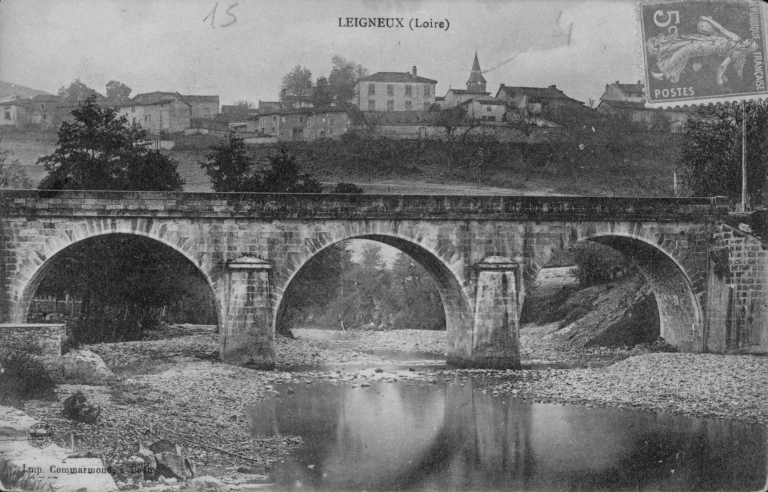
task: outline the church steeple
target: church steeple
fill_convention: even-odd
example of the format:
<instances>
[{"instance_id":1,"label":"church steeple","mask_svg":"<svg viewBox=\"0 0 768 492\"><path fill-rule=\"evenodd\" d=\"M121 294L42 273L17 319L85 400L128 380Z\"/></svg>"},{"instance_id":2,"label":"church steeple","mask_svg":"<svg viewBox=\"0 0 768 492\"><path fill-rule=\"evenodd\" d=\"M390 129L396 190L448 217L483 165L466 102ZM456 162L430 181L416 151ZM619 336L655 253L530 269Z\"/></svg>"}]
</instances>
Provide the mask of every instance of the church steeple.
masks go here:
<instances>
[{"instance_id":1,"label":"church steeple","mask_svg":"<svg viewBox=\"0 0 768 492\"><path fill-rule=\"evenodd\" d=\"M475 52L474 60L470 76L467 82L467 91L472 92L482 93L486 93L486 81L483 76L480 67L477 52Z\"/></svg>"}]
</instances>

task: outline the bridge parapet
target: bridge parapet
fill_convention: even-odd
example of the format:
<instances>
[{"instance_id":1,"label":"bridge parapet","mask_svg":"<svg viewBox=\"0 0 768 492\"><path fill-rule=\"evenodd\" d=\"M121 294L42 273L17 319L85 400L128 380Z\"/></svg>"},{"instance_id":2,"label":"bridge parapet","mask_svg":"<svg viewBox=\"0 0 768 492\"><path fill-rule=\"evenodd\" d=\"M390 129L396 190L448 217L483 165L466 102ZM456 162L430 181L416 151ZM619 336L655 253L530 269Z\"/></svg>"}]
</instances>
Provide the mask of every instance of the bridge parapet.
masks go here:
<instances>
[{"instance_id":1,"label":"bridge parapet","mask_svg":"<svg viewBox=\"0 0 768 492\"><path fill-rule=\"evenodd\" d=\"M396 195L294 194L147 192L1 190L0 195L0 211L7 216L63 216L172 217L291 219L390 219L449 220L486 219L547 221L552 220L588 220L671 221L722 217L730 212L729 200L723 197L701 198L627 198L605 197L537 196Z\"/></svg>"}]
</instances>

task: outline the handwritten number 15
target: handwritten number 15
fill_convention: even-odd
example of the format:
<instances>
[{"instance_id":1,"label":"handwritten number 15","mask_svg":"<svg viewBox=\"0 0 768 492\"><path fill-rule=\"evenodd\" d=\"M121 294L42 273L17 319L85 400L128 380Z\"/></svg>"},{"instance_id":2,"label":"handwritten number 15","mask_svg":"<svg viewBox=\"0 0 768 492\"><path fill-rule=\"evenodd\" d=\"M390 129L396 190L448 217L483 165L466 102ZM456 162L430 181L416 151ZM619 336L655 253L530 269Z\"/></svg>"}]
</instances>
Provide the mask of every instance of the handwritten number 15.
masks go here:
<instances>
[{"instance_id":1,"label":"handwritten number 15","mask_svg":"<svg viewBox=\"0 0 768 492\"><path fill-rule=\"evenodd\" d=\"M237 19L235 15L230 12L233 9L238 5L237 3L230 4L226 12L232 19L229 23L219 24L219 27L228 27L235 23ZM218 5L218 1L214 7L214 8L203 20L205 23L210 17L211 21L211 27L213 28L217 27L214 24L216 12Z\"/></svg>"}]
</instances>

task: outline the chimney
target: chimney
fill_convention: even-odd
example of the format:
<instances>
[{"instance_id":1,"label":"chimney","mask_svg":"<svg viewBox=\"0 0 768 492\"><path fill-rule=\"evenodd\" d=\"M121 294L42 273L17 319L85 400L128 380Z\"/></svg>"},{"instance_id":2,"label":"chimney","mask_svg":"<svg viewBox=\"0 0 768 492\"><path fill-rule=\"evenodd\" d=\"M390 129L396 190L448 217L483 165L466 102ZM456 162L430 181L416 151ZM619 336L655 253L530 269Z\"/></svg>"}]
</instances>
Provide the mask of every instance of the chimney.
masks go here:
<instances>
[{"instance_id":1,"label":"chimney","mask_svg":"<svg viewBox=\"0 0 768 492\"><path fill-rule=\"evenodd\" d=\"M619 81L617 81L615 83L617 87L619 85Z\"/></svg>"},{"instance_id":2,"label":"chimney","mask_svg":"<svg viewBox=\"0 0 768 492\"><path fill-rule=\"evenodd\" d=\"M556 85L552 85L548 87L551 89L556 89Z\"/></svg>"},{"instance_id":3,"label":"chimney","mask_svg":"<svg viewBox=\"0 0 768 492\"><path fill-rule=\"evenodd\" d=\"M415 66L413 66L412 71L412 76L416 77L417 75L417 67Z\"/></svg>"}]
</instances>

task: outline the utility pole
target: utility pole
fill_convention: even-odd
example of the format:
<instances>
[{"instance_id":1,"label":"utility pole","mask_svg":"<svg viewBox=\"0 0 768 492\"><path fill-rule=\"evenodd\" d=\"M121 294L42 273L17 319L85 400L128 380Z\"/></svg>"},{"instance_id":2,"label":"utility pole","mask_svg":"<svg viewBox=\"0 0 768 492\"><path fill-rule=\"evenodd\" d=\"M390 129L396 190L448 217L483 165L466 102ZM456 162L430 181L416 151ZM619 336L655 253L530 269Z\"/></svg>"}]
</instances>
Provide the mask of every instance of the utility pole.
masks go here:
<instances>
[{"instance_id":1,"label":"utility pole","mask_svg":"<svg viewBox=\"0 0 768 492\"><path fill-rule=\"evenodd\" d=\"M746 154L746 101L742 101L742 182L741 205L741 212L747 212L747 177Z\"/></svg>"}]
</instances>

